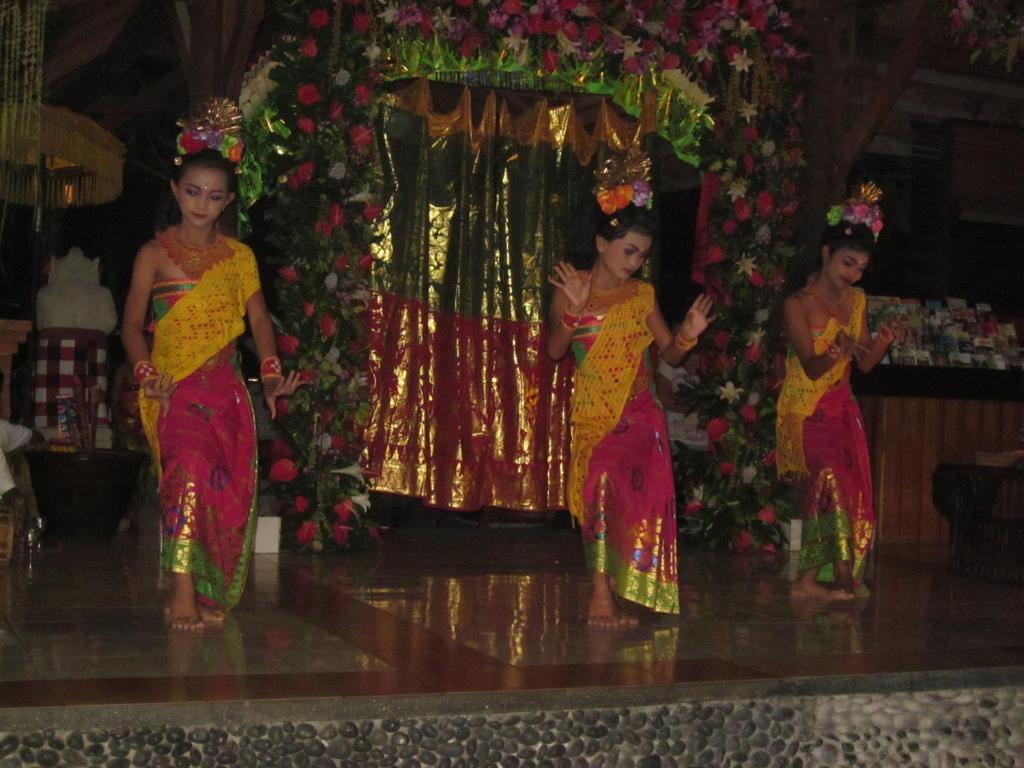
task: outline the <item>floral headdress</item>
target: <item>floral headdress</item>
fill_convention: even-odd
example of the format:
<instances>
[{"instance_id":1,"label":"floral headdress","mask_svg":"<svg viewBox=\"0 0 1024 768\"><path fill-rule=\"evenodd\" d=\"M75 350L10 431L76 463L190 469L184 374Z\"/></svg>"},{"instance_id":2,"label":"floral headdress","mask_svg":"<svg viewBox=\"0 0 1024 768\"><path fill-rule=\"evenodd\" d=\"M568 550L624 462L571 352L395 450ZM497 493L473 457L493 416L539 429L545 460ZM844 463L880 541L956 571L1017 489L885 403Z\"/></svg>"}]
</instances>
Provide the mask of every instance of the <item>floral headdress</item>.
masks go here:
<instances>
[{"instance_id":1,"label":"floral headdress","mask_svg":"<svg viewBox=\"0 0 1024 768\"><path fill-rule=\"evenodd\" d=\"M603 213L610 215L631 203L640 207L651 207L651 159L634 143L623 153L613 153L596 171L595 195Z\"/></svg>"},{"instance_id":2,"label":"floral headdress","mask_svg":"<svg viewBox=\"0 0 1024 768\"><path fill-rule=\"evenodd\" d=\"M198 116L178 120L177 124L183 129L176 140L179 156L175 158L175 164L182 165L182 155L192 154L208 149L216 150L226 159L236 165L235 171L239 174L244 145L241 136L242 115L237 105L228 98L211 98L202 107Z\"/></svg>"},{"instance_id":3,"label":"floral headdress","mask_svg":"<svg viewBox=\"0 0 1024 768\"><path fill-rule=\"evenodd\" d=\"M867 182L860 185L857 192L840 205L834 205L827 211L827 221L830 226L834 226L844 221L852 225L861 224L867 225L872 232L876 241L883 227L883 220L881 210L878 203L882 195L881 189L873 183ZM844 232L848 235L852 235L852 227Z\"/></svg>"}]
</instances>

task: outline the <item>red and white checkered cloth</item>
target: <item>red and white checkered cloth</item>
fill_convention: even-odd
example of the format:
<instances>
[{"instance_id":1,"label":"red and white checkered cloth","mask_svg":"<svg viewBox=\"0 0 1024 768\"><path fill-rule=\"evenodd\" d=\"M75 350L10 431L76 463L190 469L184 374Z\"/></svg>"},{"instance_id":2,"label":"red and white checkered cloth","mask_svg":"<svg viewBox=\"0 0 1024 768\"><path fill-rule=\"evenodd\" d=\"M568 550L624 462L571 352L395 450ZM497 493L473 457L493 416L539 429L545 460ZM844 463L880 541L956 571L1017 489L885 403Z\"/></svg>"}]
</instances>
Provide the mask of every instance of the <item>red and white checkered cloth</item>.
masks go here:
<instances>
[{"instance_id":1,"label":"red and white checkered cloth","mask_svg":"<svg viewBox=\"0 0 1024 768\"><path fill-rule=\"evenodd\" d=\"M36 353L34 384L34 428L54 427L58 426L56 394L74 394L76 383L83 388L83 396L87 397L95 386L98 404L97 426L109 426L110 422L107 400L108 382L108 336L100 331L68 328L50 328L39 331Z\"/></svg>"}]
</instances>

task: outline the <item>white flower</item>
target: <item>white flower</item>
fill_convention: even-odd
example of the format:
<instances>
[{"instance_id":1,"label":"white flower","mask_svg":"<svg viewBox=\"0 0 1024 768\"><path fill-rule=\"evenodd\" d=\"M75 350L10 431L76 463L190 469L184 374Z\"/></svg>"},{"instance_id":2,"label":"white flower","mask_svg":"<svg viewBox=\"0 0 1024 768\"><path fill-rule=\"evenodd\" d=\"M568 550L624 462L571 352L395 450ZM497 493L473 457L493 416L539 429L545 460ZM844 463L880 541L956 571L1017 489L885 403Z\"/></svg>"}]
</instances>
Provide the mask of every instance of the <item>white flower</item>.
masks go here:
<instances>
[{"instance_id":1,"label":"white flower","mask_svg":"<svg viewBox=\"0 0 1024 768\"><path fill-rule=\"evenodd\" d=\"M377 61L382 53L380 46L375 43L371 43L364 48L364 53L368 61L371 65L375 65Z\"/></svg>"},{"instance_id":2,"label":"white flower","mask_svg":"<svg viewBox=\"0 0 1024 768\"><path fill-rule=\"evenodd\" d=\"M736 24L735 20L730 18L723 18L719 23L719 27L724 30L729 31L733 30L735 28Z\"/></svg>"},{"instance_id":3,"label":"white flower","mask_svg":"<svg viewBox=\"0 0 1024 768\"><path fill-rule=\"evenodd\" d=\"M748 397L747 401L749 405L756 406L760 402L761 396L759 392L753 390Z\"/></svg>"},{"instance_id":4,"label":"white flower","mask_svg":"<svg viewBox=\"0 0 1024 768\"><path fill-rule=\"evenodd\" d=\"M762 143L761 152L764 157L769 157L774 154L776 149L776 145L774 141L769 139L770 140L766 140Z\"/></svg>"},{"instance_id":5,"label":"white flower","mask_svg":"<svg viewBox=\"0 0 1024 768\"><path fill-rule=\"evenodd\" d=\"M748 184L745 180L737 179L730 184L728 192L732 201L735 201L740 198L746 196Z\"/></svg>"},{"instance_id":6,"label":"white flower","mask_svg":"<svg viewBox=\"0 0 1024 768\"><path fill-rule=\"evenodd\" d=\"M348 198L347 202L356 203L364 203L372 201L373 197L369 190L364 189Z\"/></svg>"},{"instance_id":7,"label":"white flower","mask_svg":"<svg viewBox=\"0 0 1024 768\"><path fill-rule=\"evenodd\" d=\"M740 51L729 64L738 72L744 72L748 71L754 61L747 55L745 51Z\"/></svg>"},{"instance_id":8,"label":"white flower","mask_svg":"<svg viewBox=\"0 0 1024 768\"><path fill-rule=\"evenodd\" d=\"M718 392L721 398L732 404L737 401L743 392L742 388L737 388L734 383L730 380L723 386L718 387Z\"/></svg>"},{"instance_id":9,"label":"white flower","mask_svg":"<svg viewBox=\"0 0 1024 768\"><path fill-rule=\"evenodd\" d=\"M748 333L747 340L747 346L755 346L760 345L763 341L765 333L763 329L759 328ZM752 393L750 397L754 397L757 393Z\"/></svg>"},{"instance_id":10,"label":"white flower","mask_svg":"<svg viewBox=\"0 0 1024 768\"><path fill-rule=\"evenodd\" d=\"M742 469L741 474L741 479L743 483L750 484L757 478L758 472L756 467L749 465Z\"/></svg>"},{"instance_id":11,"label":"white flower","mask_svg":"<svg viewBox=\"0 0 1024 768\"><path fill-rule=\"evenodd\" d=\"M741 117L749 123L753 118L757 117L758 111L757 104L754 102L750 102L745 100L741 100L741 107L739 113Z\"/></svg>"},{"instance_id":12,"label":"white flower","mask_svg":"<svg viewBox=\"0 0 1024 768\"><path fill-rule=\"evenodd\" d=\"M343 179L347 174L347 168L344 162L338 161L332 164L328 172L328 176L333 179L338 180Z\"/></svg>"},{"instance_id":13,"label":"white flower","mask_svg":"<svg viewBox=\"0 0 1024 768\"><path fill-rule=\"evenodd\" d=\"M324 284L327 290L331 291L335 290L338 284L338 275L333 271L327 275L324 281Z\"/></svg>"},{"instance_id":14,"label":"white flower","mask_svg":"<svg viewBox=\"0 0 1024 768\"><path fill-rule=\"evenodd\" d=\"M737 270L739 273L749 277L756 269L755 261L748 255L744 255L737 263Z\"/></svg>"},{"instance_id":15,"label":"white flower","mask_svg":"<svg viewBox=\"0 0 1024 768\"><path fill-rule=\"evenodd\" d=\"M760 325L766 323L770 315L770 311L767 309L760 309L755 313L754 318L755 322Z\"/></svg>"},{"instance_id":16,"label":"white flower","mask_svg":"<svg viewBox=\"0 0 1024 768\"><path fill-rule=\"evenodd\" d=\"M623 37L623 61L633 58L643 50L639 40L629 37Z\"/></svg>"},{"instance_id":17,"label":"white flower","mask_svg":"<svg viewBox=\"0 0 1024 768\"><path fill-rule=\"evenodd\" d=\"M675 68L662 72L664 79L672 85L692 104L699 109L704 110L715 99L704 91L699 85L680 69Z\"/></svg>"},{"instance_id":18,"label":"white flower","mask_svg":"<svg viewBox=\"0 0 1024 768\"><path fill-rule=\"evenodd\" d=\"M692 490L691 495L691 501L702 501L704 496L704 489L702 485L698 485Z\"/></svg>"},{"instance_id":19,"label":"white flower","mask_svg":"<svg viewBox=\"0 0 1024 768\"><path fill-rule=\"evenodd\" d=\"M319 445L320 449L325 451L331 449L331 436L325 432L320 435Z\"/></svg>"},{"instance_id":20,"label":"white flower","mask_svg":"<svg viewBox=\"0 0 1024 768\"><path fill-rule=\"evenodd\" d=\"M337 73L334 79L334 84L340 87L346 85L351 79L351 73L342 67Z\"/></svg>"},{"instance_id":21,"label":"white flower","mask_svg":"<svg viewBox=\"0 0 1024 768\"><path fill-rule=\"evenodd\" d=\"M332 346L328 351L325 356L328 361L333 364L338 362L340 355L340 349L336 346Z\"/></svg>"},{"instance_id":22,"label":"white flower","mask_svg":"<svg viewBox=\"0 0 1024 768\"><path fill-rule=\"evenodd\" d=\"M389 2L380 13L379 16L386 24L393 24L397 18L398 10L397 6Z\"/></svg>"},{"instance_id":23,"label":"white flower","mask_svg":"<svg viewBox=\"0 0 1024 768\"><path fill-rule=\"evenodd\" d=\"M763 224L755 231L755 240L760 244L767 244L771 239L771 229L768 224Z\"/></svg>"}]
</instances>

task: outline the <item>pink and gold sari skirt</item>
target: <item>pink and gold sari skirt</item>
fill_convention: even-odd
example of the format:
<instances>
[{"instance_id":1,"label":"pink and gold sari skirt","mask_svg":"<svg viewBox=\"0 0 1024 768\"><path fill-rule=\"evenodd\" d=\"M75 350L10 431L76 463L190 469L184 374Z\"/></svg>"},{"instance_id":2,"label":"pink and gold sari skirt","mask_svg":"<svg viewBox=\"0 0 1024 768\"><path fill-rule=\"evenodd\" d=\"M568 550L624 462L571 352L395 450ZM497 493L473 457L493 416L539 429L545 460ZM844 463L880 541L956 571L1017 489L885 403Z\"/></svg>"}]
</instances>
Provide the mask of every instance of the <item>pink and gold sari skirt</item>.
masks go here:
<instances>
[{"instance_id":1,"label":"pink and gold sari skirt","mask_svg":"<svg viewBox=\"0 0 1024 768\"><path fill-rule=\"evenodd\" d=\"M869 457L861 412L847 385L839 385L821 397L814 412L803 422L803 448L809 475L804 498L800 570L817 569L819 582L834 582L834 562L851 562L855 582L861 583L874 529L873 495Z\"/></svg>"},{"instance_id":2,"label":"pink and gold sari skirt","mask_svg":"<svg viewBox=\"0 0 1024 768\"><path fill-rule=\"evenodd\" d=\"M677 538L674 480L664 412L649 390L645 390L628 402L616 427L601 440L593 450L583 488L584 517L582 531L586 561L591 572L605 573L612 578L617 596L658 612L679 613Z\"/></svg>"},{"instance_id":3,"label":"pink and gold sari skirt","mask_svg":"<svg viewBox=\"0 0 1024 768\"><path fill-rule=\"evenodd\" d=\"M203 367L177 383L168 412L159 418L158 435L163 473L159 489L163 518L162 564L167 571L194 575L198 600L211 607L230 608L238 603L244 587L255 529L256 439L254 416L250 397L232 364L233 350L224 350Z\"/></svg>"}]
</instances>

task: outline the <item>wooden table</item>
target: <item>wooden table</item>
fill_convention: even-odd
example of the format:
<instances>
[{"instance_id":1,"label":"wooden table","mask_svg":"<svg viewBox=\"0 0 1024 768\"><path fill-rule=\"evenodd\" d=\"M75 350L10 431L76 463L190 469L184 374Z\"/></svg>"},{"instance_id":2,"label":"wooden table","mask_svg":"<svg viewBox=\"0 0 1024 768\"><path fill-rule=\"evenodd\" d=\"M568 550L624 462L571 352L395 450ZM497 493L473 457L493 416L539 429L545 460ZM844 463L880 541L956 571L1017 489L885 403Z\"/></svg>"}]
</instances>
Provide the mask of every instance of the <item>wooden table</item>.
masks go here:
<instances>
[{"instance_id":1,"label":"wooden table","mask_svg":"<svg viewBox=\"0 0 1024 768\"><path fill-rule=\"evenodd\" d=\"M10 419L11 413L11 377L13 358L21 344L25 343L32 326L31 321L21 320L10 320L0 319L0 379L2 379L2 388L0 388L0 419Z\"/></svg>"}]
</instances>

